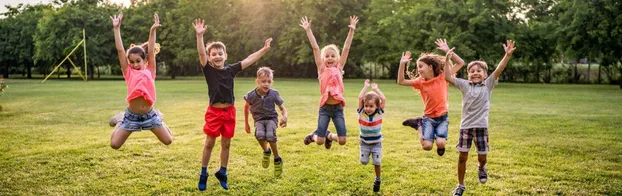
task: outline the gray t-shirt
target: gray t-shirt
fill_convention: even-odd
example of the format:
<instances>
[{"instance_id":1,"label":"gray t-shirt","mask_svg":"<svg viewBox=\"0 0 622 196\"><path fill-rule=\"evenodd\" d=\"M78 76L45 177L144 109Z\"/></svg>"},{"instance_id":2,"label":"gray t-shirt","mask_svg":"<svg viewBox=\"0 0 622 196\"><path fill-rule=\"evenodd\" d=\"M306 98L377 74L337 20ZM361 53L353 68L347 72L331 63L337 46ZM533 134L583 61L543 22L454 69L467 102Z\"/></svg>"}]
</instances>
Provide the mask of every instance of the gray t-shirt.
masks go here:
<instances>
[{"instance_id":1,"label":"gray t-shirt","mask_svg":"<svg viewBox=\"0 0 622 196\"><path fill-rule=\"evenodd\" d=\"M244 97L245 101L250 105L249 109L255 122L262 120L273 120L278 121L278 114L275 108L275 104L278 105L282 105L284 101L282 99L277 91L273 89L269 89L266 95L262 97L255 91L258 89L254 89L248 92Z\"/></svg>"},{"instance_id":2,"label":"gray t-shirt","mask_svg":"<svg viewBox=\"0 0 622 196\"><path fill-rule=\"evenodd\" d=\"M462 112L461 125L460 129L479 128L488 128L488 118L491 93L492 89L499 83L496 77L495 79L493 73L480 84L471 84L466 80L458 78L455 78L454 82L454 86L458 88L462 93Z\"/></svg>"}]
</instances>

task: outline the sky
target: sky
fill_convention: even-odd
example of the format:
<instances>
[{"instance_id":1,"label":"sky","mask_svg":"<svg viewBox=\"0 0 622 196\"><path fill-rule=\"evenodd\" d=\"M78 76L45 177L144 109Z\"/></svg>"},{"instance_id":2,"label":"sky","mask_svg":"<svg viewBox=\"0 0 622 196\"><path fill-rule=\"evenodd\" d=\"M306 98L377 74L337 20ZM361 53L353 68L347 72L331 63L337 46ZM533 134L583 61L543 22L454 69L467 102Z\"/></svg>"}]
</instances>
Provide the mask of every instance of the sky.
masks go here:
<instances>
[{"instance_id":1,"label":"sky","mask_svg":"<svg viewBox=\"0 0 622 196\"><path fill-rule=\"evenodd\" d=\"M5 7L5 5L16 6L21 3L26 4L36 4L43 3L45 4L50 2L53 0L1 0L0 6L1 5L2 5L0 8L0 13L4 13L8 10ZM114 3L122 3L125 5L129 5L129 0L108 0Z\"/></svg>"}]
</instances>

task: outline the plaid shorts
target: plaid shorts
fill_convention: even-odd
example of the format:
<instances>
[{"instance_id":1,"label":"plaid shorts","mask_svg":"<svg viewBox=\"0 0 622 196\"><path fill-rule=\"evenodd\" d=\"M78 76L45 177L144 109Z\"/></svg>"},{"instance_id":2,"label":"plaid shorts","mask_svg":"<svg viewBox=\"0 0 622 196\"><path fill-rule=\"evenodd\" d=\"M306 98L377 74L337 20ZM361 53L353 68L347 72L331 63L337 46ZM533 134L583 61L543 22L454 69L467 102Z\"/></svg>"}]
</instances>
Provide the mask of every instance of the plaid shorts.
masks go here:
<instances>
[{"instance_id":1,"label":"plaid shorts","mask_svg":"<svg viewBox=\"0 0 622 196\"><path fill-rule=\"evenodd\" d=\"M456 147L459 152L469 152L472 144L474 142L477 149L477 154L486 154L489 150L488 140L489 140L488 136L488 132L487 128L471 128L467 129L461 129L460 132L459 141Z\"/></svg>"}]
</instances>

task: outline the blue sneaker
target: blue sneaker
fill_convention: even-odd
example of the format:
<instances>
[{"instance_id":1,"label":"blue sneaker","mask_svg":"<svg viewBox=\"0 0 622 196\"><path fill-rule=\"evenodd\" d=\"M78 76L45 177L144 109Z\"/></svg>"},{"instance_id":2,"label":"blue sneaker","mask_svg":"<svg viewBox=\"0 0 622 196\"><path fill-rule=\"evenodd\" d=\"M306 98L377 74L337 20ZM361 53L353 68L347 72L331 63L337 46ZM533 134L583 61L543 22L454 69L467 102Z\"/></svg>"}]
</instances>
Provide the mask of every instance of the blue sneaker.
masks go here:
<instances>
[{"instance_id":1,"label":"blue sneaker","mask_svg":"<svg viewBox=\"0 0 622 196\"><path fill-rule=\"evenodd\" d=\"M205 190L207 185L206 186L208 175L206 174L204 175L199 175L200 177L198 184L198 188L200 191L204 191Z\"/></svg>"},{"instance_id":2,"label":"blue sneaker","mask_svg":"<svg viewBox=\"0 0 622 196\"><path fill-rule=\"evenodd\" d=\"M220 184L223 188L223 189L228 190L229 188L227 182L227 178L226 174L221 174L221 172L216 172L215 175L215 177L219 180Z\"/></svg>"}]
</instances>

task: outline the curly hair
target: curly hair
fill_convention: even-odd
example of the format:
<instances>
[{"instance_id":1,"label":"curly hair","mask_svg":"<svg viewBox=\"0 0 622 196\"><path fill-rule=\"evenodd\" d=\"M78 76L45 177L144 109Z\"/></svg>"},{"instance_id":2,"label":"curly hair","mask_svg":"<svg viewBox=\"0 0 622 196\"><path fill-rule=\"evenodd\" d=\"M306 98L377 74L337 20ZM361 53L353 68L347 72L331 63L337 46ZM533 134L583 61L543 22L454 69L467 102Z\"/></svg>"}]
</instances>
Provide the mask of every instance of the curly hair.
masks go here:
<instances>
[{"instance_id":1,"label":"curly hair","mask_svg":"<svg viewBox=\"0 0 622 196\"><path fill-rule=\"evenodd\" d=\"M419 57L416 62L420 61L427 64L427 65L432 66L432 69L435 77L437 76L444 71L444 56L439 55L434 53L422 53ZM420 77L420 75L416 72L417 68L415 68L411 71L406 70L407 74L408 75L410 79L412 79Z\"/></svg>"}]
</instances>

